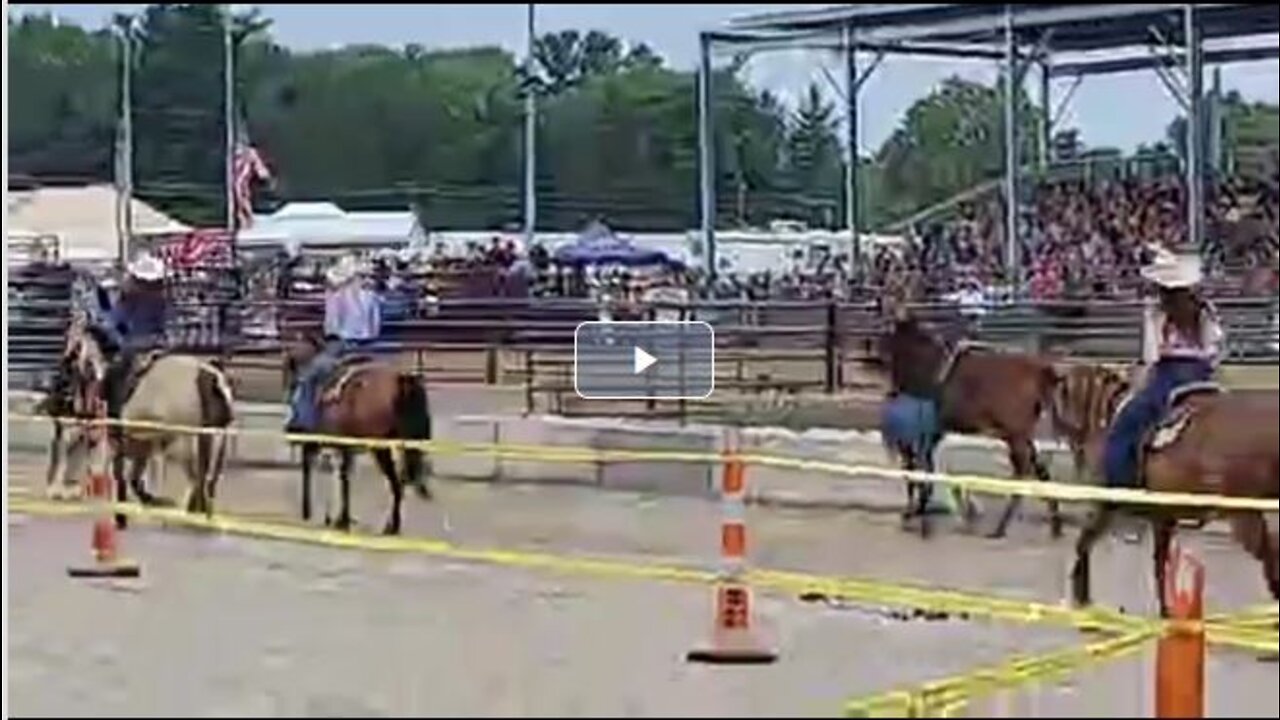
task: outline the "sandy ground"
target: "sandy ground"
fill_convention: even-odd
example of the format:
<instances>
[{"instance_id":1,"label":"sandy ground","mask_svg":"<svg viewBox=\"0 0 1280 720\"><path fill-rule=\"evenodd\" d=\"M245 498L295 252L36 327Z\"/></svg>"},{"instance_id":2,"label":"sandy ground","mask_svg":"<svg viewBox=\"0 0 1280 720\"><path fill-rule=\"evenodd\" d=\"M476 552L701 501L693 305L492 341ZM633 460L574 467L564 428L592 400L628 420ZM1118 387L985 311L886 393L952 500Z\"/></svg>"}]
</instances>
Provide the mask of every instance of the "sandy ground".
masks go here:
<instances>
[{"instance_id":1,"label":"sandy ground","mask_svg":"<svg viewBox=\"0 0 1280 720\"><path fill-rule=\"evenodd\" d=\"M8 527L10 562L10 700L17 715L436 715L753 715L837 714L847 698L955 673L1010 655L1055 649L1087 640L1072 630L984 621L899 621L869 606L824 607L772 592L759 594L756 604L763 629L782 651L780 662L764 668L709 668L685 664L682 654L704 637L711 614L708 588L525 571L418 556L385 555L137 527L123 536L127 553L145 564L141 583L107 586L69 581L63 568L84 559L89 538L86 520L18 517ZM407 501L407 532L474 546L511 548L713 567L718 513L715 503L568 487L511 486L440 482L435 502ZM1018 526L1005 543L945 534L927 543L900 531L894 518L850 512L751 508L751 558L754 566L918 582L1055 602L1063 598L1070 541L1051 542L1039 526ZM1105 716L1151 713L1151 653L1078 675L1064 685L1006 694L973 706L972 713ZM1275 668L1239 651L1210 654L1210 714L1275 717L1280 711ZM1210 612L1242 607L1267 599L1257 566L1223 539L1188 533L1187 542L1208 561ZM1143 613L1152 609L1148 547L1111 541L1099 547L1095 569L1096 595L1104 603ZM223 481L222 508L284 519L296 514L296 473L237 470ZM382 484L363 480L355 488L356 517L366 529L380 523L386 500ZM9 487L35 488L40 481L38 456L21 453L10 456Z\"/></svg>"}]
</instances>

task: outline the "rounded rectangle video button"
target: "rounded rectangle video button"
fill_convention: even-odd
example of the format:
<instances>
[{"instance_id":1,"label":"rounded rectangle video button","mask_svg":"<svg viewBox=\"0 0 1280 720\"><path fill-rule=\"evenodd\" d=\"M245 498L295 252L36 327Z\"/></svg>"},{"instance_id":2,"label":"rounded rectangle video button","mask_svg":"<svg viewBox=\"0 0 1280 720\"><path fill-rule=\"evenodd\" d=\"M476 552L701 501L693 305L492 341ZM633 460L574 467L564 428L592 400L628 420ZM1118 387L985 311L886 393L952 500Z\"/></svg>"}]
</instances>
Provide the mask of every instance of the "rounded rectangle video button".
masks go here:
<instances>
[{"instance_id":1,"label":"rounded rectangle video button","mask_svg":"<svg viewBox=\"0 0 1280 720\"><path fill-rule=\"evenodd\" d=\"M574 338L574 386L579 396L585 399L633 400L644 399L705 399L714 391L714 330L708 323L700 321L587 321L576 326Z\"/></svg>"}]
</instances>

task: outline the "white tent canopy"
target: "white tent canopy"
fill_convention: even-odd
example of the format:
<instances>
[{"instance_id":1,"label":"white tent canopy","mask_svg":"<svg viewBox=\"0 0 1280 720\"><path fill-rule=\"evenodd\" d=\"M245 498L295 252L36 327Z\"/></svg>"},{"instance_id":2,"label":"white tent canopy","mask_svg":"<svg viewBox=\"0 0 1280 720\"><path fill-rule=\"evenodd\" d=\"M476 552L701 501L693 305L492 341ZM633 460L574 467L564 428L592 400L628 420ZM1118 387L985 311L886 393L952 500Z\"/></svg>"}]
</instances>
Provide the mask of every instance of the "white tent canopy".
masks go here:
<instances>
[{"instance_id":1,"label":"white tent canopy","mask_svg":"<svg viewBox=\"0 0 1280 720\"><path fill-rule=\"evenodd\" d=\"M106 260L116 258L118 243L117 214L120 198L115 186L107 184L78 187L55 187L9 192L6 222L7 234L15 236L43 235L57 238L60 257L69 260ZM147 235L188 232L190 228L136 199L130 202L134 235Z\"/></svg>"},{"instance_id":2,"label":"white tent canopy","mask_svg":"<svg viewBox=\"0 0 1280 720\"><path fill-rule=\"evenodd\" d=\"M421 243L426 237L413 211L369 211L347 212L333 203L325 202L293 202L285 205L272 214L256 215L252 226L240 232L238 242L241 247L266 247L288 245L319 247L335 245L399 246Z\"/></svg>"}]
</instances>

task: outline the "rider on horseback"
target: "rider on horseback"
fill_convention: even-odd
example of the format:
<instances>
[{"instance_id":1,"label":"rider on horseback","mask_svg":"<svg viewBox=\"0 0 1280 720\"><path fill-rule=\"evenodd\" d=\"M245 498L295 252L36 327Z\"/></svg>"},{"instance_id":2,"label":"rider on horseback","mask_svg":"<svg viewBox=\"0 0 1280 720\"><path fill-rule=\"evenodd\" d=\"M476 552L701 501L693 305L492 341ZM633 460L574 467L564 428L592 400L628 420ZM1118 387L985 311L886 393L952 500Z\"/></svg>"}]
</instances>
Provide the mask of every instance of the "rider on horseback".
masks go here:
<instances>
[{"instance_id":1,"label":"rider on horseback","mask_svg":"<svg viewBox=\"0 0 1280 720\"><path fill-rule=\"evenodd\" d=\"M1106 443L1104 465L1107 484L1114 487L1134 487L1140 482L1139 453L1143 439L1167 412L1172 392L1185 385L1211 381L1223 347L1224 334L1215 309L1196 290L1202 276L1200 259L1195 256L1179 256L1160 248L1153 262L1142 269L1142 278L1158 288L1158 301L1148 298L1144 311L1142 362L1146 368L1145 381L1113 421Z\"/></svg>"},{"instance_id":2,"label":"rider on horseback","mask_svg":"<svg viewBox=\"0 0 1280 720\"><path fill-rule=\"evenodd\" d=\"M134 365L139 355L164 346L167 304L164 288L165 269L162 262L150 254L143 254L128 266L126 279L122 286L119 298L108 314L106 323L97 327L107 336L109 344L119 349L108 370L105 381L109 416L117 417L127 397L130 374L135 370Z\"/></svg>"},{"instance_id":3,"label":"rider on horseback","mask_svg":"<svg viewBox=\"0 0 1280 720\"><path fill-rule=\"evenodd\" d=\"M329 287L326 293L324 328L325 346L298 375L291 400L291 416L286 428L286 432L314 432L319 422L317 392L321 384L335 369L346 352L375 341L381 332L381 317L378 296L360 283L360 270L354 257L346 256L327 271L326 277Z\"/></svg>"}]
</instances>

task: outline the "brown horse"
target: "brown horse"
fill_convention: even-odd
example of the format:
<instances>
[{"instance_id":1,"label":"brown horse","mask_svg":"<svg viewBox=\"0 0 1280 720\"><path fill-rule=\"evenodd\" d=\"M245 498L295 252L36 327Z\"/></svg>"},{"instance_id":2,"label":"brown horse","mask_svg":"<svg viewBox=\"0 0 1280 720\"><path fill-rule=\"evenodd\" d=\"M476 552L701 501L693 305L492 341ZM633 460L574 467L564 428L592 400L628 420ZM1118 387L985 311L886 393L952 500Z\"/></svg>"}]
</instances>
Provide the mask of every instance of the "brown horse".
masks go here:
<instances>
[{"instance_id":1,"label":"brown horse","mask_svg":"<svg viewBox=\"0 0 1280 720\"><path fill-rule=\"evenodd\" d=\"M50 443L45 495L52 499L67 499L81 495L81 484L73 480L72 467L83 465L96 440L86 424L77 421L99 420L105 413L104 391L107 363L98 342L90 336L84 313L74 312L65 339L54 378L54 385L37 407L37 411L49 416L53 423L53 436Z\"/></svg>"},{"instance_id":2,"label":"brown horse","mask_svg":"<svg viewBox=\"0 0 1280 720\"><path fill-rule=\"evenodd\" d=\"M416 376L365 356L352 356L345 359L323 383L320 393L320 424L317 434L373 439L426 440L431 439L431 423L426 387ZM401 453L384 446L370 450L391 489L392 506L382 532L389 535L399 534L401 526L401 509L404 485L411 484L421 498L430 499L431 494L424 477L425 451L407 446ZM345 444L332 447L339 456L338 482L341 492L340 509L336 518L331 518L328 505L324 522L346 531L351 526L349 477L354 457L361 447ZM285 345L286 374L291 386L299 368L304 367L321 349L323 340L315 335L305 335ZM322 445L303 441L301 517L307 521L311 515L311 467ZM397 472L396 454L403 454L404 475Z\"/></svg>"},{"instance_id":3,"label":"brown horse","mask_svg":"<svg viewBox=\"0 0 1280 720\"><path fill-rule=\"evenodd\" d=\"M1154 491L1209 494L1274 499L1280 497L1280 435L1277 431L1277 415L1280 411L1280 393L1273 391L1222 392L1210 387L1199 387L1175 394L1168 418L1151 433L1142 445L1141 474L1144 488ZM1055 395L1052 411L1054 426L1070 433L1073 449L1079 447L1078 459L1091 468L1100 468L1101 445L1111 421L1130 390L1130 383L1121 371L1101 366L1073 367ZM1217 514L1229 517L1236 539L1262 564L1270 593L1280 600L1280 575L1274 536L1269 536L1264 515L1259 511L1216 511L1199 508L1160 506L1128 506L1122 511L1148 519L1153 529L1153 558L1157 589L1164 587L1165 562L1174 531L1180 519L1203 523ZM1090 602L1090 555L1092 547L1103 534L1121 507L1105 503L1099 504L1079 536L1072 576L1074 600L1083 606ZM1158 593L1162 616L1167 614L1163 593Z\"/></svg>"},{"instance_id":4,"label":"brown horse","mask_svg":"<svg viewBox=\"0 0 1280 720\"><path fill-rule=\"evenodd\" d=\"M893 392L934 402L936 409L936 438L949 433L990 436L1005 442L1015 477L1035 477L1046 482L1050 477L1034 446L1034 430L1059 378L1051 361L1023 353L998 351L980 346L950 346L926 330L904 306L892 307L890 331L880 337L879 358L872 363L886 365ZM909 504L913 495L922 524L922 534L927 534L927 508L933 485L921 483L913 492L909 487ZM989 537L1002 538L1021 498L1013 497ZM1057 501L1049 501L1052 536L1060 537L1063 525ZM912 462L931 467L932 459L914 458ZM937 443L927 443L930 453Z\"/></svg>"}]
</instances>

